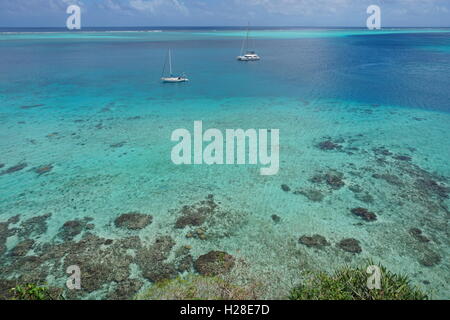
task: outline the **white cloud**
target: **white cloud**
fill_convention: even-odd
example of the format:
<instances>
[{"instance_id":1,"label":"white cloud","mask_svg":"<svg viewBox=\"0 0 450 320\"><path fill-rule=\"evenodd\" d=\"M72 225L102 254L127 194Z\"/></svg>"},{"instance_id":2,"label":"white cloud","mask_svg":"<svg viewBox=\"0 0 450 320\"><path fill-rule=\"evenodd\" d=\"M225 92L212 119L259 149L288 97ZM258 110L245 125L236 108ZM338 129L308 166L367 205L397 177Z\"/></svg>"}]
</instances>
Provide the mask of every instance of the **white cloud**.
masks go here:
<instances>
[{"instance_id":1,"label":"white cloud","mask_svg":"<svg viewBox=\"0 0 450 320\"><path fill-rule=\"evenodd\" d=\"M161 9L171 10L175 10L185 15L189 15L189 10L183 3L178 0L130 0L129 3L130 7L136 10L144 12L148 12L154 14Z\"/></svg>"},{"instance_id":2,"label":"white cloud","mask_svg":"<svg viewBox=\"0 0 450 320\"><path fill-rule=\"evenodd\" d=\"M83 8L85 8L83 1L79 0L16 0L0 0L0 10L11 13L23 12L61 11L65 12L66 8L70 5L77 5Z\"/></svg>"},{"instance_id":3,"label":"white cloud","mask_svg":"<svg viewBox=\"0 0 450 320\"><path fill-rule=\"evenodd\" d=\"M247 0L245 3L251 6L258 6L273 14L294 15L310 15L318 13L325 14L332 14L341 9L347 8L354 4L355 0ZM234 0L238 4L243 4L242 0ZM355 1L360 3L360 0Z\"/></svg>"},{"instance_id":4,"label":"white cloud","mask_svg":"<svg viewBox=\"0 0 450 320\"><path fill-rule=\"evenodd\" d=\"M254 7L259 7L272 14L293 15L300 15L304 16L311 15L331 15L340 12L355 10L357 8L374 4L381 6L384 9L394 11L398 13L403 12L404 14L411 13L424 13L439 12L444 13L450 10L450 0L244 0L234 0L236 5L246 5Z\"/></svg>"}]
</instances>

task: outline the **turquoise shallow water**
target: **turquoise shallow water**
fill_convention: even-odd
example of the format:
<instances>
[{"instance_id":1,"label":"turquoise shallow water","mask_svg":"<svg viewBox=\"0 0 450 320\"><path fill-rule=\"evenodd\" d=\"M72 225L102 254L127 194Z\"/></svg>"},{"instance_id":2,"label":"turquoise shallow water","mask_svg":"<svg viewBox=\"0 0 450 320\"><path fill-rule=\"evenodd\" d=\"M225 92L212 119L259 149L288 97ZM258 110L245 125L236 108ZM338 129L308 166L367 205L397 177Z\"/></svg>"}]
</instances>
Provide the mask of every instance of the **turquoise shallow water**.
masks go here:
<instances>
[{"instance_id":1,"label":"turquoise shallow water","mask_svg":"<svg viewBox=\"0 0 450 320\"><path fill-rule=\"evenodd\" d=\"M374 34L363 31L334 30L254 31L256 48L263 58L259 63L241 64L234 60L241 46L237 31L67 34L0 34L0 161L1 165L0 232L1 273L3 278L45 282L60 286L66 281L65 266L79 264L86 279L80 298L104 298L119 290L127 298L156 280L193 272L190 261L214 249L233 254L237 263L227 276L237 283L263 282L262 298L282 298L307 269L332 270L347 263L356 264L370 258L396 272L409 274L414 284L431 292L434 298L449 298L449 206L450 142L449 84L450 56L445 48L449 45L449 33L444 30L403 30ZM178 128L193 130L194 120L202 120L205 129L263 128L280 130L280 170L277 176L260 176L258 166L175 166L170 159L172 131ZM187 71L191 83L171 86L158 83L167 47L173 48L176 71ZM128 211L153 215L152 223L141 230L125 230L116 226L115 219ZM186 207L196 215L207 214L201 226L175 228ZM299 243L300 236L320 234L331 244L319 249ZM346 252L337 243L349 237L359 241L361 253ZM361 206L376 214L377 220L368 223L350 211ZM196 233L202 227L205 239ZM190 254L179 252L185 245ZM189 265L181 269L181 259Z\"/></svg>"}]
</instances>

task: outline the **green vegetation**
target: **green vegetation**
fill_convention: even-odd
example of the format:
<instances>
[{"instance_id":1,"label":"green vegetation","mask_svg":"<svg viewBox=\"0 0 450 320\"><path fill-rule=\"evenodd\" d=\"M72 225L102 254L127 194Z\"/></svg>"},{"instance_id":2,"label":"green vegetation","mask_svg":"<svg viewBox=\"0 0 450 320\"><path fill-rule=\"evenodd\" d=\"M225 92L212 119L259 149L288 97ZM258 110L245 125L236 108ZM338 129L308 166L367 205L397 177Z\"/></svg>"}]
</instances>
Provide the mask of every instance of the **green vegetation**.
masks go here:
<instances>
[{"instance_id":1,"label":"green vegetation","mask_svg":"<svg viewBox=\"0 0 450 320\"><path fill-rule=\"evenodd\" d=\"M256 291L259 285L247 286L239 286L232 284L228 281L220 277L212 277L197 275L190 275L184 278L180 277L171 280L167 280L157 283L142 293L135 297L139 300L234 300L257 299Z\"/></svg>"},{"instance_id":2,"label":"green vegetation","mask_svg":"<svg viewBox=\"0 0 450 320\"><path fill-rule=\"evenodd\" d=\"M289 299L294 300L425 300L429 299L428 295L410 284L410 281L407 276L399 275L392 273L382 266L378 265L381 271L381 289L369 289L367 285L367 280L370 275L366 272L366 268L362 267L358 267L354 268L346 266L336 271L331 275L324 272L311 273L306 281L291 291ZM374 265L370 261L368 265Z\"/></svg>"},{"instance_id":3,"label":"green vegetation","mask_svg":"<svg viewBox=\"0 0 450 320\"><path fill-rule=\"evenodd\" d=\"M13 300L56 300L52 295L50 289L46 287L42 287L34 284L27 284L23 286L22 285L18 285L10 290L13 295Z\"/></svg>"}]
</instances>

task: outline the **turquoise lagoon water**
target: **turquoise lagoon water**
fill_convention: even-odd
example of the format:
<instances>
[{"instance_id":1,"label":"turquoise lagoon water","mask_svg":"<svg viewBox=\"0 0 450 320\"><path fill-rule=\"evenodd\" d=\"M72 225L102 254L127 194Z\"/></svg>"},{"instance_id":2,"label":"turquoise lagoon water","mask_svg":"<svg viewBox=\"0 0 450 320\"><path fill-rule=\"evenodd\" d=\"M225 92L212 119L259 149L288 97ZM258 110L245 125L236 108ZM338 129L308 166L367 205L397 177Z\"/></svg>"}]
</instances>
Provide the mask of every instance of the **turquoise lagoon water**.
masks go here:
<instances>
[{"instance_id":1,"label":"turquoise lagoon water","mask_svg":"<svg viewBox=\"0 0 450 320\"><path fill-rule=\"evenodd\" d=\"M129 298L158 280L194 272L190 261L212 250L226 251L237 259L234 268L224 276L241 285L259 284L264 288L258 292L260 298L283 298L308 270L330 271L345 264L359 264L370 258L396 272L409 275L414 284L430 292L434 298L449 298L449 220L450 134L450 30L391 30L373 33L362 30L260 30L253 33L255 46L263 60L245 65L234 60L240 49L242 31L208 30L153 32L5 32L0 34L0 187L0 233L1 274L3 280L46 282L62 288L66 280L65 268L72 264L80 265L85 285L78 298ZM202 120L205 129L264 128L280 130L280 170L277 176L260 176L258 166L247 165L207 166L175 166L171 161L171 131L181 128L193 129L194 120ZM199 226L174 228L186 205L195 215L199 206L213 202L215 207L207 211L203 239L195 235ZM164 86L159 81L167 48L173 49L175 71L188 73L190 83ZM128 211L153 215L152 223L141 230L124 230L116 226L114 220ZM301 236L323 235L330 245L319 248L309 247L298 241ZM346 238L358 239L362 252L351 254L337 244ZM350 211L361 206L376 214L378 220L367 222ZM178 262L184 257L188 267L180 268ZM330 148L319 147L328 140Z\"/></svg>"}]
</instances>

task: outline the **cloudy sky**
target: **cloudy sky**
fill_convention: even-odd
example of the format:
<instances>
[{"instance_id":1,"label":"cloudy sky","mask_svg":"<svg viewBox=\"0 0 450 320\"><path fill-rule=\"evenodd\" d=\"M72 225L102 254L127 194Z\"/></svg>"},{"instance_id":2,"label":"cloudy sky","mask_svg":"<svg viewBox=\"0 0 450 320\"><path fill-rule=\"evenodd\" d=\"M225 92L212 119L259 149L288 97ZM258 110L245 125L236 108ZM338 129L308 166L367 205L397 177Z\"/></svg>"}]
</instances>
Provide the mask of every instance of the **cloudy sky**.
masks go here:
<instances>
[{"instance_id":1,"label":"cloudy sky","mask_svg":"<svg viewBox=\"0 0 450 320\"><path fill-rule=\"evenodd\" d=\"M77 3L82 9L82 26L89 26L233 26L246 25L248 20L255 26L364 26L367 18L366 9L370 4L378 4L382 10L382 26L450 26L450 0L0 0L0 27L64 27L67 16L65 12L68 5Z\"/></svg>"}]
</instances>

